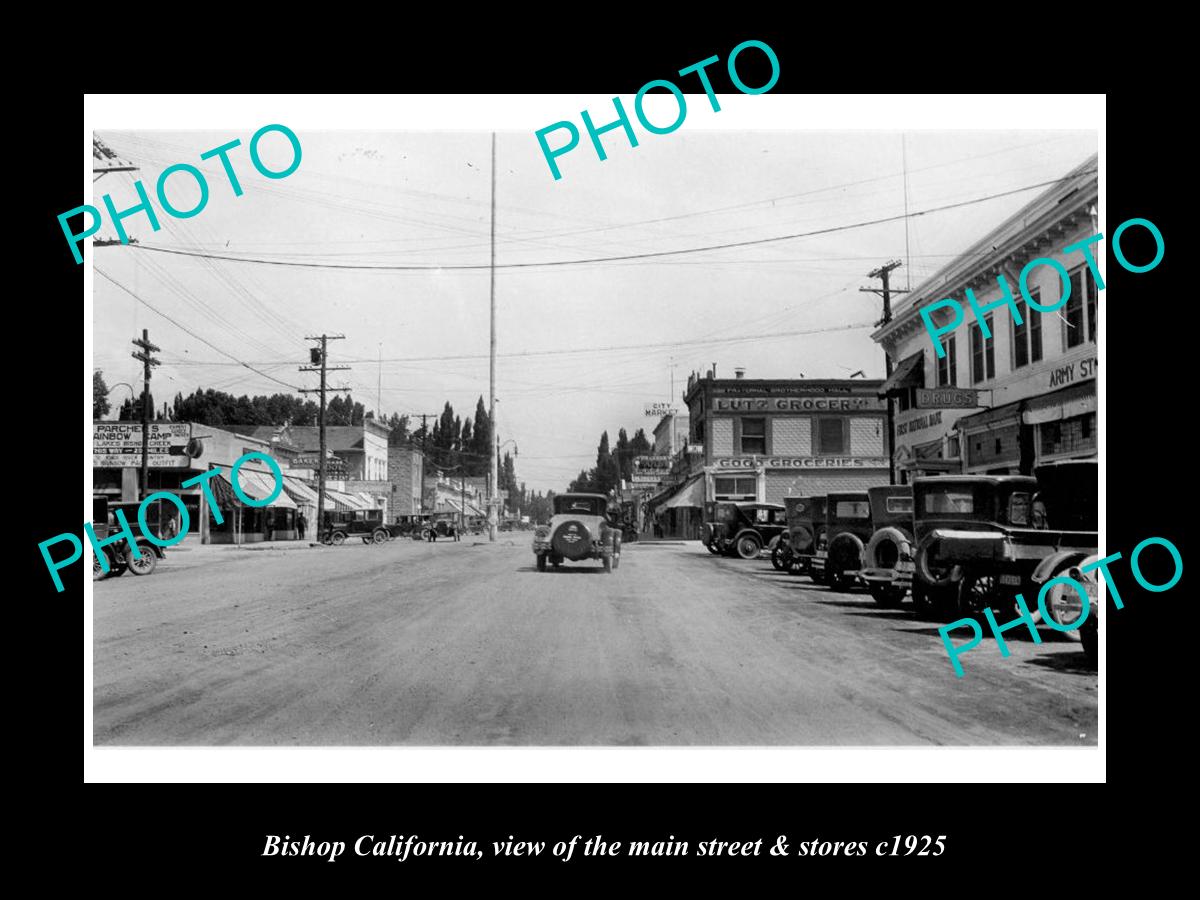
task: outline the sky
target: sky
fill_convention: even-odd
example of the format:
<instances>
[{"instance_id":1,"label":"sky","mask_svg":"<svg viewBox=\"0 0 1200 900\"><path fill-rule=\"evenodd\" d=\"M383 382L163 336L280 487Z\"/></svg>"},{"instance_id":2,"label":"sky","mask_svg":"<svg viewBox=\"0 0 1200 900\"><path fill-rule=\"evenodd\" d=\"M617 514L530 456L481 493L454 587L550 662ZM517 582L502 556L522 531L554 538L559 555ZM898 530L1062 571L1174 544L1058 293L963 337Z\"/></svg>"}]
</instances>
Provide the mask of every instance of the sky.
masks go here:
<instances>
[{"instance_id":1,"label":"sky","mask_svg":"<svg viewBox=\"0 0 1200 900\"><path fill-rule=\"evenodd\" d=\"M500 439L517 445L516 476L534 490L562 490L580 470L593 466L600 432L654 427L643 406L669 400L679 407L688 374L716 365L718 377L744 366L748 378L884 377L883 351L869 339L881 307L866 273L894 257L906 263L893 273L893 286L916 285L1038 194L1039 188L923 216L914 213L1058 179L1097 150L1093 131L734 132L685 129L628 146L619 130L604 136L609 159L601 162L586 143L557 160L564 176L554 181L531 132L500 132L497 137L496 194L497 417ZM161 350L151 389L158 404L201 387L254 396L316 386L316 376L298 371L307 361L310 334L343 333L347 339L331 342L330 363L353 367L330 375L330 384L351 386L354 399L385 413L438 414L447 399L465 419L488 392L491 133L319 131L297 129L303 159L293 175L266 179L250 163L244 129L202 132L97 129L96 136L140 172L104 174L94 186L96 206L107 192L118 210L135 205L138 177L152 197L159 173L178 162L194 165L206 175L210 201L194 218L174 219L162 213L157 233L141 213L124 221L141 246L95 247L94 361L109 384L141 380L130 342L144 327ZM545 266L506 266L642 254L780 237L906 214L909 219L741 247L654 258ZM229 154L245 193L235 197L218 160L200 161L200 154L235 138L243 143ZM260 145L265 165L282 170L292 158L287 139L272 133ZM168 180L168 197L178 209L194 206L199 193L185 173ZM427 266L373 271L296 265ZM107 218L97 238L116 236ZM128 395L121 387L111 394L116 406ZM212 259L213 254L259 261Z\"/></svg>"}]
</instances>

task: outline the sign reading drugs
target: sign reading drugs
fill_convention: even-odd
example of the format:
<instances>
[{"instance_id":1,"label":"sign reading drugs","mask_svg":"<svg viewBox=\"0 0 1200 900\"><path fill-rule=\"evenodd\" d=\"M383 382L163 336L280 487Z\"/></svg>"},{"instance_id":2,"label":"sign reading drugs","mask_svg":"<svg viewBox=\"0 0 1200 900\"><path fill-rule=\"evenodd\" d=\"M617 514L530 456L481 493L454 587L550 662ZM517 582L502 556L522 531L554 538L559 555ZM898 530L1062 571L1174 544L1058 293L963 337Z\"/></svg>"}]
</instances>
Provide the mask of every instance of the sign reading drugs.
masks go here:
<instances>
[{"instance_id":1,"label":"sign reading drugs","mask_svg":"<svg viewBox=\"0 0 1200 900\"><path fill-rule=\"evenodd\" d=\"M914 391L914 407L920 409L973 409L979 407L978 396L978 391L973 389L949 388L930 389L918 388Z\"/></svg>"},{"instance_id":2,"label":"sign reading drugs","mask_svg":"<svg viewBox=\"0 0 1200 900\"><path fill-rule=\"evenodd\" d=\"M103 468L141 467L142 455L142 424L135 422L96 422L93 426L93 466ZM187 468L191 462L186 450L191 437L191 427L189 423L151 423L149 427L148 446L148 465L152 468Z\"/></svg>"}]
</instances>

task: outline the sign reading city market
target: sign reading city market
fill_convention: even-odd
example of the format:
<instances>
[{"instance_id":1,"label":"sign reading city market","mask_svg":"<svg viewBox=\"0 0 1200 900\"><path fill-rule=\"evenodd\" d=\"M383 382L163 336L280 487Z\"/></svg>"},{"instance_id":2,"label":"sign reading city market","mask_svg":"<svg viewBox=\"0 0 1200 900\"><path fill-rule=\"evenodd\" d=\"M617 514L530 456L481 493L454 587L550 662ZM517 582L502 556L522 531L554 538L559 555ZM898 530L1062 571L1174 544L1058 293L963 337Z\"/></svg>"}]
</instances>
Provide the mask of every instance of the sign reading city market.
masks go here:
<instances>
[{"instance_id":1,"label":"sign reading city market","mask_svg":"<svg viewBox=\"0 0 1200 900\"><path fill-rule=\"evenodd\" d=\"M646 404L644 412L645 416L650 417L659 418L669 415L678 415L680 409L666 402L655 402Z\"/></svg>"},{"instance_id":2,"label":"sign reading city market","mask_svg":"<svg viewBox=\"0 0 1200 900\"><path fill-rule=\"evenodd\" d=\"M140 467L142 458L142 424L137 422L98 422L93 425L93 449L94 465L98 467ZM148 467L153 468L187 468L190 463L187 447L191 438L191 425L187 423L151 423L149 427L148 446Z\"/></svg>"},{"instance_id":3,"label":"sign reading city market","mask_svg":"<svg viewBox=\"0 0 1200 900\"><path fill-rule=\"evenodd\" d=\"M852 457L840 456L818 457L784 457L740 456L715 458L712 466L721 469L753 469L764 467L775 469L784 468L806 469L885 468L889 465L886 457Z\"/></svg>"}]
</instances>

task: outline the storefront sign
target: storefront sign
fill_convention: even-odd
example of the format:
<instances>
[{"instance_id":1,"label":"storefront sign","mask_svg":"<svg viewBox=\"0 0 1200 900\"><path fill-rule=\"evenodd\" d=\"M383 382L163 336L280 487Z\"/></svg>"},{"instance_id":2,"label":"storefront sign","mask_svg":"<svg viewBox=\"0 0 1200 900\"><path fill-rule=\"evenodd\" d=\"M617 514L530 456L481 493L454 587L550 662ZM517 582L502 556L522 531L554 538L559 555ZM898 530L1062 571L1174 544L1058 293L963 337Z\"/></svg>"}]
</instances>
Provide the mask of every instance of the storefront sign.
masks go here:
<instances>
[{"instance_id":1,"label":"storefront sign","mask_svg":"<svg viewBox=\"0 0 1200 900\"><path fill-rule=\"evenodd\" d=\"M744 457L718 458L713 461L714 467L722 469L754 469L760 467L775 469L814 469L837 468L888 468L887 457L805 457L793 458L746 456Z\"/></svg>"},{"instance_id":2,"label":"storefront sign","mask_svg":"<svg viewBox=\"0 0 1200 900\"><path fill-rule=\"evenodd\" d=\"M914 393L915 407L919 409L973 409L979 407L978 392L973 389L945 388L933 389L917 388Z\"/></svg>"},{"instance_id":3,"label":"storefront sign","mask_svg":"<svg viewBox=\"0 0 1200 900\"><path fill-rule=\"evenodd\" d=\"M1057 367L1050 371L1048 388L1057 388L1077 382L1092 379L1096 377L1098 362L1097 357L1088 357Z\"/></svg>"},{"instance_id":4,"label":"storefront sign","mask_svg":"<svg viewBox=\"0 0 1200 900\"><path fill-rule=\"evenodd\" d=\"M900 422L896 423L896 433L897 437L903 436L933 426L942 424L942 411L935 411Z\"/></svg>"},{"instance_id":5,"label":"storefront sign","mask_svg":"<svg viewBox=\"0 0 1200 900\"><path fill-rule=\"evenodd\" d=\"M659 418L670 415L678 415L679 411L678 407L672 406L667 403L654 403L646 405L644 410L645 416Z\"/></svg>"},{"instance_id":6,"label":"storefront sign","mask_svg":"<svg viewBox=\"0 0 1200 900\"><path fill-rule=\"evenodd\" d=\"M100 468L141 467L142 449L142 424L134 422L96 422L93 427L93 466ZM150 468L188 468L192 459L186 452L191 436L191 427L189 423L151 423L149 427L148 450L148 464Z\"/></svg>"},{"instance_id":7,"label":"storefront sign","mask_svg":"<svg viewBox=\"0 0 1200 900\"><path fill-rule=\"evenodd\" d=\"M865 396L833 397L823 396L759 397L733 398L729 397L713 397L713 412L738 413L763 412L777 413L796 412L840 412L877 411L886 409L885 401L878 398Z\"/></svg>"},{"instance_id":8,"label":"storefront sign","mask_svg":"<svg viewBox=\"0 0 1200 900\"><path fill-rule=\"evenodd\" d=\"M653 456L639 456L634 458L633 467L635 475L640 472L647 475L653 472L657 474L663 474L670 470L671 466L671 457L666 455L657 455Z\"/></svg>"}]
</instances>

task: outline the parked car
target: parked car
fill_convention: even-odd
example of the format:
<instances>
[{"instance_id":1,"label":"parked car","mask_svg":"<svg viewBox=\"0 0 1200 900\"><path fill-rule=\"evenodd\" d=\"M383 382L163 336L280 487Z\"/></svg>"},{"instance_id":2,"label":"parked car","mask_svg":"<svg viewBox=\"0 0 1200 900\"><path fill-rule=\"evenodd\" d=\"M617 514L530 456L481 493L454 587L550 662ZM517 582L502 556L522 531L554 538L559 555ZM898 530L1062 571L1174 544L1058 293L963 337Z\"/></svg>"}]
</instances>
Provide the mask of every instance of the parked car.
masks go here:
<instances>
[{"instance_id":1,"label":"parked car","mask_svg":"<svg viewBox=\"0 0 1200 900\"><path fill-rule=\"evenodd\" d=\"M788 507L788 526L791 561L789 572L796 575L806 574L811 576L811 563L815 556L819 545L823 546L826 529L826 521L825 512L827 499L825 495L816 495L808 498L799 498L795 505Z\"/></svg>"},{"instance_id":2,"label":"parked car","mask_svg":"<svg viewBox=\"0 0 1200 900\"><path fill-rule=\"evenodd\" d=\"M723 530L717 516L717 502L709 501L704 504L703 519L700 535L701 542L712 554L720 554L721 550L716 540L718 533Z\"/></svg>"},{"instance_id":3,"label":"parked car","mask_svg":"<svg viewBox=\"0 0 1200 900\"><path fill-rule=\"evenodd\" d=\"M553 514L548 525L540 525L534 530L533 543L537 571L544 572L548 563L557 568L566 560L575 562L587 559L600 559L606 573L619 568L621 549L621 529L614 525L608 509L608 498L602 494L580 493L565 493L553 497Z\"/></svg>"},{"instance_id":4,"label":"parked car","mask_svg":"<svg viewBox=\"0 0 1200 900\"><path fill-rule=\"evenodd\" d=\"M110 577L120 577L127 570L138 576L150 575L155 571L158 560L165 557L165 550L147 540L140 530L137 517L140 502L113 502L102 496L93 496L92 528L99 543L120 529L115 513L119 509L134 534L139 556L134 556L126 540L103 546L102 551L108 566L107 573L97 554L93 553L93 581ZM146 518L156 537L163 541L175 536L164 532L161 523L169 522L172 514L177 514L173 504L167 505L168 501L157 500L148 504Z\"/></svg>"},{"instance_id":5,"label":"parked car","mask_svg":"<svg viewBox=\"0 0 1200 900\"><path fill-rule=\"evenodd\" d=\"M1082 558L1077 565L1069 567L1065 573L1083 586L1089 602L1089 614L1076 630L1065 632L1079 637L1086 660L1092 665L1096 665L1098 657L1098 625L1101 612L1098 595L1097 570L1084 571L1085 567L1102 559L1102 554L1096 553ZM1054 585L1047 596L1047 612L1061 625L1077 623L1082 611L1082 600L1076 590L1069 585Z\"/></svg>"},{"instance_id":6,"label":"parked car","mask_svg":"<svg viewBox=\"0 0 1200 900\"><path fill-rule=\"evenodd\" d=\"M756 559L764 548L773 550L776 542L786 528L786 510L784 506L777 504L746 502L718 502L716 506L717 525L712 540L718 552L727 555L736 555L744 559Z\"/></svg>"},{"instance_id":7,"label":"parked car","mask_svg":"<svg viewBox=\"0 0 1200 900\"><path fill-rule=\"evenodd\" d=\"M321 542L328 545L342 545L350 537L358 537L366 544L381 544L390 539L390 531L384 527L382 509L341 511L337 510L325 510L320 537Z\"/></svg>"},{"instance_id":8,"label":"parked car","mask_svg":"<svg viewBox=\"0 0 1200 900\"><path fill-rule=\"evenodd\" d=\"M914 568L913 494L911 486L890 485L868 488L873 532L862 553L863 567L860 575L877 604L886 607L896 606L902 601L911 587Z\"/></svg>"},{"instance_id":9,"label":"parked car","mask_svg":"<svg viewBox=\"0 0 1200 900\"><path fill-rule=\"evenodd\" d=\"M828 493L826 500L824 541L819 545L810 564L811 578L816 583L829 585L836 590L847 590L857 582L858 574L863 565L862 555L866 543L872 535L870 502L867 492Z\"/></svg>"},{"instance_id":10,"label":"parked car","mask_svg":"<svg viewBox=\"0 0 1200 900\"><path fill-rule=\"evenodd\" d=\"M918 543L915 558L914 603L970 617L991 608L1000 621L1008 621L1016 612L1015 596L1035 597L1039 583L1096 550L1096 531L1054 528L1056 522L1076 526L1094 518L1097 496L1095 460L1089 466L1054 471L1039 469L1045 490L1039 491L1039 480L1029 476L942 476L914 480L914 521Z\"/></svg>"}]
</instances>

